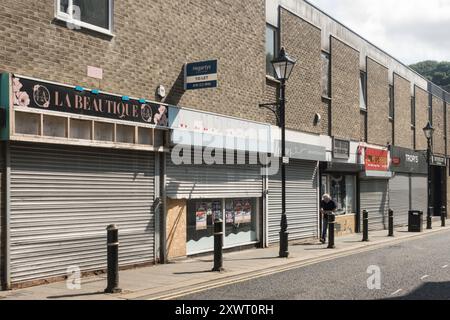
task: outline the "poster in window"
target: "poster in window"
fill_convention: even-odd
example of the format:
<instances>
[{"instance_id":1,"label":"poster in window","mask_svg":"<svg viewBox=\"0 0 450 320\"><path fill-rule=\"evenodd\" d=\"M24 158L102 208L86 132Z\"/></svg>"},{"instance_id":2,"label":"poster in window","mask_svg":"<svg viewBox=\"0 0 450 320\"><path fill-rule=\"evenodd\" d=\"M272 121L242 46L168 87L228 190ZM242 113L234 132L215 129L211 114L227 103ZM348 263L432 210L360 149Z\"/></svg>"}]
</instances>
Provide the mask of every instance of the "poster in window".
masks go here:
<instances>
[{"instance_id":1,"label":"poster in window","mask_svg":"<svg viewBox=\"0 0 450 320\"><path fill-rule=\"evenodd\" d=\"M251 223L252 211L251 201L249 200L245 200L244 203L243 209L243 213L242 222L240 223Z\"/></svg>"},{"instance_id":2,"label":"poster in window","mask_svg":"<svg viewBox=\"0 0 450 320\"><path fill-rule=\"evenodd\" d=\"M212 216L212 221L214 222L216 217L219 218L221 217L222 213L221 202L219 201L214 201L211 206Z\"/></svg>"},{"instance_id":3,"label":"poster in window","mask_svg":"<svg viewBox=\"0 0 450 320\"><path fill-rule=\"evenodd\" d=\"M197 203L196 216L196 229L197 231L202 230L207 230L207 213L208 207L207 203Z\"/></svg>"},{"instance_id":4,"label":"poster in window","mask_svg":"<svg viewBox=\"0 0 450 320\"><path fill-rule=\"evenodd\" d=\"M238 200L235 200L234 203L234 224L239 224L243 223L243 206L242 201Z\"/></svg>"},{"instance_id":5,"label":"poster in window","mask_svg":"<svg viewBox=\"0 0 450 320\"><path fill-rule=\"evenodd\" d=\"M231 201L227 201L226 203L225 212L225 220L226 224L233 224L234 222L234 211L233 204Z\"/></svg>"}]
</instances>

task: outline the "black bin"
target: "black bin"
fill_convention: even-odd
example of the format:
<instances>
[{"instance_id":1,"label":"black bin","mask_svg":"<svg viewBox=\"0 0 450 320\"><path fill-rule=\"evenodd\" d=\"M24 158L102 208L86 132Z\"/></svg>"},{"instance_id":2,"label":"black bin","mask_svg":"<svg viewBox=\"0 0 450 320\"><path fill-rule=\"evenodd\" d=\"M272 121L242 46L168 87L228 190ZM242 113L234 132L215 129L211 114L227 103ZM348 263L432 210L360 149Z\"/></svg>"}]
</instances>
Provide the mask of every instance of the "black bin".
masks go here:
<instances>
[{"instance_id":1,"label":"black bin","mask_svg":"<svg viewBox=\"0 0 450 320\"><path fill-rule=\"evenodd\" d=\"M412 210L414 211L409 211L408 218L408 232L422 232L423 230L423 212L421 211L416 211Z\"/></svg>"}]
</instances>

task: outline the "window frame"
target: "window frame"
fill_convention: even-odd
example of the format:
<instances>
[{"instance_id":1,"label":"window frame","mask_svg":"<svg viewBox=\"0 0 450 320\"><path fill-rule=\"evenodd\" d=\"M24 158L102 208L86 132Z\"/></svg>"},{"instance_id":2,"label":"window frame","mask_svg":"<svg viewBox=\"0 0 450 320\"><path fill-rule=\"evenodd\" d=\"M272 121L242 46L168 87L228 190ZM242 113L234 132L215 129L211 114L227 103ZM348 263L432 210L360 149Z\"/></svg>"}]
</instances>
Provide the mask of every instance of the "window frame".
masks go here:
<instances>
[{"instance_id":1,"label":"window frame","mask_svg":"<svg viewBox=\"0 0 450 320\"><path fill-rule=\"evenodd\" d=\"M269 29L273 32L274 38L274 44L273 51L274 49L273 59L277 59L280 49L280 43L279 41L280 37L279 32L279 28L268 23L266 23L266 35L267 33L267 29ZM268 72L267 67L267 60L265 70L266 77L277 80L276 79L274 70L272 71L273 73L272 74ZM265 40L266 44L265 49L266 51L267 45L267 37ZM267 50L265 53L266 57L267 55Z\"/></svg>"},{"instance_id":2,"label":"window frame","mask_svg":"<svg viewBox=\"0 0 450 320\"><path fill-rule=\"evenodd\" d=\"M394 87L393 85L389 85L389 119L392 120L394 119L395 113L395 104L394 97L395 99L394 91Z\"/></svg>"},{"instance_id":3,"label":"window frame","mask_svg":"<svg viewBox=\"0 0 450 320\"><path fill-rule=\"evenodd\" d=\"M55 0L55 18L59 20L78 27L84 28L104 34L111 36L114 36L113 32L114 0L108 0L108 19L109 27L108 29L104 28L88 23L73 18L73 0L68 0L68 13L64 12L60 10L61 4L61 0Z\"/></svg>"}]
</instances>

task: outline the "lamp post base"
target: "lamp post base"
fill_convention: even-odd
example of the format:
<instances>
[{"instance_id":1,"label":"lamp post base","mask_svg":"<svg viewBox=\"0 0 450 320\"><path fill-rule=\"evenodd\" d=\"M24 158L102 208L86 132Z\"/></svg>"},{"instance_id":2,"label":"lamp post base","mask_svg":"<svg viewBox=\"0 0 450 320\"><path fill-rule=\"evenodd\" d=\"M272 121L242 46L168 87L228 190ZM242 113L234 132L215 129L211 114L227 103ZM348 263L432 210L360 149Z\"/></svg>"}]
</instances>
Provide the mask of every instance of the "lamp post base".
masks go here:
<instances>
[{"instance_id":1,"label":"lamp post base","mask_svg":"<svg viewBox=\"0 0 450 320\"><path fill-rule=\"evenodd\" d=\"M279 257L282 258L287 258L289 257L288 244L288 237L289 233L287 232L280 232L280 244Z\"/></svg>"}]
</instances>

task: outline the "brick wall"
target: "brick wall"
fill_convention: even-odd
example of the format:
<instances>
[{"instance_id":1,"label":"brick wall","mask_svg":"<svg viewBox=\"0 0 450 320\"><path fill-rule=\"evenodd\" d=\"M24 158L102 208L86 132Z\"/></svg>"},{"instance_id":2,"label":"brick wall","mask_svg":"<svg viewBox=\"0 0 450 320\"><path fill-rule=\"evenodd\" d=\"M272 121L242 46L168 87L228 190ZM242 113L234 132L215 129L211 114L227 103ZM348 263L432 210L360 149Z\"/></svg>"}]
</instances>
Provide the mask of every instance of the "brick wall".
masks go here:
<instances>
[{"instance_id":1,"label":"brick wall","mask_svg":"<svg viewBox=\"0 0 450 320\"><path fill-rule=\"evenodd\" d=\"M324 112L321 97L322 90L321 85L322 64L321 57L321 30L286 10L281 9L281 42L290 56L298 61L287 84L286 91L287 98L286 115L286 124L287 128L304 132L315 133L327 133L328 129L327 121L322 121L318 126L314 122L316 113L321 114L322 119L328 116Z\"/></svg>"},{"instance_id":2,"label":"brick wall","mask_svg":"<svg viewBox=\"0 0 450 320\"><path fill-rule=\"evenodd\" d=\"M359 84L360 73L359 64L359 52L335 38L331 36L331 73L332 83L331 88L332 101L331 124L331 132L333 136L340 138L358 141L360 137L360 121L355 119L360 119Z\"/></svg>"},{"instance_id":3,"label":"brick wall","mask_svg":"<svg viewBox=\"0 0 450 320\"><path fill-rule=\"evenodd\" d=\"M63 83L93 87L115 93L156 100L155 92L158 85L164 85L169 95L164 102L259 121L265 121L265 114L260 112L258 106L264 93L265 69L265 1L261 0L237 2L233 0L213 1L191 0L187 1L141 0L127 0L115 1L114 20L115 37L111 38L94 32L69 30L65 25L54 21L54 0L33 1L15 0L2 0L0 6L0 70L7 71ZM183 63L213 58L219 59L219 88L183 92ZM104 79L100 81L87 77L87 65L104 68Z\"/></svg>"},{"instance_id":4,"label":"brick wall","mask_svg":"<svg viewBox=\"0 0 450 320\"><path fill-rule=\"evenodd\" d=\"M435 129L433 137L433 152L439 154L445 154L445 125L444 106L444 101L434 96L433 95L432 108L433 124L433 128Z\"/></svg>"},{"instance_id":5,"label":"brick wall","mask_svg":"<svg viewBox=\"0 0 450 320\"><path fill-rule=\"evenodd\" d=\"M416 86L415 87L415 98L416 130L415 134L416 136L416 150L427 150L427 141L422 129L426 126L429 120L429 112L428 93L424 90Z\"/></svg>"},{"instance_id":6,"label":"brick wall","mask_svg":"<svg viewBox=\"0 0 450 320\"><path fill-rule=\"evenodd\" d=\"M368 143L385 146L389 142L391 142L392 136L389 131L389 76L388 69L382 65L367 57L367 98L368 120Z\"/></svg>"},{"instance_id":7,"label":"brick wall","mask_svg":"<svg viewBox=\"0 0 450 320\"><path fill-rule=\"evenodd\" d=\"M409 81L394 73L394 142L395 146L413 149L412 139L411 122L411 89Z\"/></svg>"}]
</instances>

